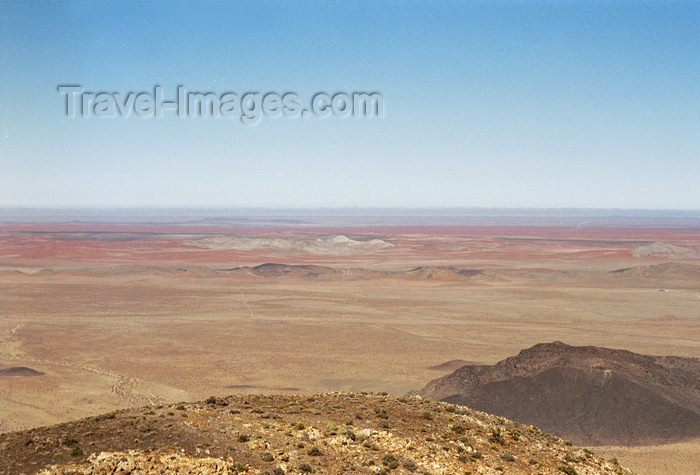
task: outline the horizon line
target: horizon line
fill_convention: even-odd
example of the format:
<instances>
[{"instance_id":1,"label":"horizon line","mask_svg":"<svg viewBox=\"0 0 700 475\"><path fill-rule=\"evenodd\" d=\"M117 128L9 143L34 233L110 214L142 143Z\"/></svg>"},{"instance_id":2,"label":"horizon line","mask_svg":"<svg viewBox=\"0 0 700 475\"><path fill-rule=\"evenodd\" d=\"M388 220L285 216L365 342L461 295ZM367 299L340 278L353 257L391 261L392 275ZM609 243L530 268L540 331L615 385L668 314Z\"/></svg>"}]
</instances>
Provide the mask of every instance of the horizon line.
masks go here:
<instances>
[{"instance_id":1,"label":"horizon line","mask_svg":"<svg viewBox=\"0 0 700 475\"><path fill-rule=\"evenodd\" d=\"M262 207L180 206L173 207L150 206L44 206L8 207L0 206L0 218L41 217L77 217L84 216L95 217L100 216L165 217L236 218L273 218L277 217L292 218L423 218L531 218L559 219L582 218L622 218L689 219L693 220L700 219L700 209L670 208L666 209L642 208L610 208L578 207L549 208L533 207L358 207Z\"/></svg>"},{"instance_id":2,"label":"horizon line","mask_svg":"<svg viewBox=\"0 0 700 475\"><path fill-rule=\"evenodd\" d=\"M286 211L301 210L460 210L464 211L471 210L571 210L636 211L683 211L700 212L700 208L671 208L661 207L657 208L633 207L607 207L585 206L459 206L325 206L291 206L287 207L275 206L238 206L204 205L169 206L161 205L76 205L14 205L8 206L0 205L0 210L92 210L129 210L133 209L140 210L180 210L189 209L250 210L254 209L267 210L282 210Z\"/></svg>"}]
</instances>

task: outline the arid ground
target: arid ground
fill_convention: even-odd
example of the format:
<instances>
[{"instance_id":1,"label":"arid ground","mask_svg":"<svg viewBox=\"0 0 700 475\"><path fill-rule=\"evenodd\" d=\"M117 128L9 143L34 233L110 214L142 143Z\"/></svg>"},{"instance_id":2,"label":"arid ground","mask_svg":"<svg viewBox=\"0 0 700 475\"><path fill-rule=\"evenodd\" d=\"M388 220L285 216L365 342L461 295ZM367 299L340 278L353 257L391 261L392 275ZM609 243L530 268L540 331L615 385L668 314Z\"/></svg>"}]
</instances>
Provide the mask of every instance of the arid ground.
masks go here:
<instances>
[{"instance_id":1,"label":"arid ground","mask_svg":"<svg viewBox=\"0 0 700 475\"><path fill-rule=\"evenodd\" d=\"M654 355L700 356L700 223L601 224L543 223L368 223L300 220L235 222L209 220L174 222L0 222L0 369L21 368L0 373L0 432L56 423L129 406L192 400L235 393L311 393L336 390L389 392L400 396L455 368L428 369L454 359L489 365L540 342L562 341L572 345L596 345ZM700 467L700 441L656 447L600 449L640 473L668 473L667 468Z\"/></svg>"}]
</instances>

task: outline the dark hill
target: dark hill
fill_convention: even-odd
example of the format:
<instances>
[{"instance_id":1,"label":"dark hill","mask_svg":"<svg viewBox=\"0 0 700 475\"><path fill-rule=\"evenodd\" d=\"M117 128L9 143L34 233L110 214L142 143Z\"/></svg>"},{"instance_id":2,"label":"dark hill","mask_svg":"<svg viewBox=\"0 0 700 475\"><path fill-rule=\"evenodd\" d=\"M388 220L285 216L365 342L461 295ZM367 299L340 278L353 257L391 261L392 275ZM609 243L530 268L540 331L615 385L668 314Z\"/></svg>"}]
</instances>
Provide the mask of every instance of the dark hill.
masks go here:
<instances>
[{"instance_id":1,"label":"dark hill","mask_svg":"<svg viewBox=\"0 0 700 475\"><path fill-rule=\"evenodd\" d=\"M265 263L252 268L251 270L254 274L269 277L292 275L315 278L322 277L334 276L340 273L340 272L328 267L313 265L291 265L271 263Z\"/></svg>"},{"instance_id":2,"label":"dark hill","mask_svg":"<svg viewBox=\"0 0 700 475\"><path fill-rule=\"evenodd\" d=\"M467 365L446 376L431 381L418 395L468 406L478 410L501 415L523 423L535 425L545 430L580 443L595 445L642 445L690 439L700 436L700 360L691 358L648 356L627 351L596 347L576 347L556 342L547 344L538 344L492 366Z\"/></svg>"},{"instance_id":3,"label":"dark hill","mask_svg":"<svg viewBox=\"0 0 700 475\"><path fill-rule=\"evenodd\" d=\"M405 272L404 275L407 277L419 280L457 281L464 280L483 275L483 271L474 269L460 269L452 267L418 267Z\"/></svg>"},{"instance_id":4,"label":"dark hill","mask_svg":"<svg viewBox=\"0 0 700 475\"><path fill-rule=\"evenodd\" d=\"M11 367L9 368L0 369L0 376L39 376L45 373L26 367Z\"/></svg>"},{"instance_id":5,"label":"dark hill","mask_svg":"<svg viewBox=\"0 0 700 475\"><path fill-rule=\"evenodd\" d=\"M441 364L428 367L427 369L438 371L448 372L452 372L462 367L471 364L475 363L459 359L455 359L453 360L447 361Z\"/></svg>"},{"instance_id":6,"label":"dark hill","mask_svg":"<svg viewBox=\"0 0 700 475\"><path fill-rule=\"evenodd\" d=\"M695 279L700 278L700 266L690 264L670 262L665 263L633 267L614 270L609 273L613 274L640 277L660 277L686 279L690 278Z\"/></svg>"}]
</instances>

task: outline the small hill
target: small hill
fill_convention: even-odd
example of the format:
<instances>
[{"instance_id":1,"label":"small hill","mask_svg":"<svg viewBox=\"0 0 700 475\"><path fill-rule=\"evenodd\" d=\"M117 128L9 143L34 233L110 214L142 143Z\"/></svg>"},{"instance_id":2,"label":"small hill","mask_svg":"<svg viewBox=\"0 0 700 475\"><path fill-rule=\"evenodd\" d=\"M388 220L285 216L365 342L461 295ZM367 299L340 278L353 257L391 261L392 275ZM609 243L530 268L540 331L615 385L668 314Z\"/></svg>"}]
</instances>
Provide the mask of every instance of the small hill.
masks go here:
<instances>
[{"instance_id":1,"label":"small hill","mask_svg":"<svg viewBox=\"0 0 700 475\"><path fill-rule=\"evenodd\" d=\"M290 277L312 279L335 280L363 280L381 278L396 278L416 280L455 281L461 281L483 276L483 271L471 269L460 269L452 267L419 267L404 271L395 271L375 270L364 268L333 268L326 266L314 265L271 263L265 263L254 267L245 266L227 269L219 272L229 275L243 274L269 278Z\"/></svg>"},{"instance_id":2,"label":"small hill","mask_svg":"<svg viewBox=\"0 0 700 475\"><path fill-rule=\"evenodd\" d=\"M628 276L643 277L661 277L687 279L700 279L700 266L690 264L670 262L660 264L639 266L614 270L611 274Z\"/></svg>"},{"instance_id":3,"label":"small hill","mask_svg":"<svg viewBox=\"0 0 700 475\"><path fill-rule=\"evenodd\" d=\"M405 276L418 280L454 281L459 281L483 275L483 271L471 269L460 269L452 267L418 267L405 272Z\"/></svg>"},{"instance_id":4,"label":"small hill","mask_svg":"<svg viewBox=\"0 0 700 475\"><path fill-rule=\"evenodd\" d=\"M45 374L45 373L26 367L12 367L8 368L0 369L0 377L7 376L39 376Z\"/></svg>"},{"instance_id":5,"label":"small hill","mask_svg":"<svg viewBox=\"0 0 700 475\"><path fill-rule=\"evenodd\" d=\"M427 280L451 282L479 279L488 273L478 269L464 269L452 267L419 267L408 270L380 270L358 267L338 268L313 264L291 264L268 262L256 266L243 266L227 268L209 267L202 265L159 266L138 264L122 264L98 266L86 266L62 269L43 269L37 273L43 275L76 275L102 277L155 275L156 276L181 276L196 278L219 277L229 276L233 278L293 278L317 280L368 280L380 278L395 278L415 280ZM11 275L23 275L22 271L13 271Z\"/></svg>"},{"instance_id":6,"label":"small hill","mask_svg":"<svg viewBox=\"0 0 700 475\"><path fill-rule=\"evenodd\" d=\"M293 275L297 276L310 278L329 277L336 277L340 275L340 272L328 267L313 265L293 265L270 263L266 263L249 269L253 274L266 277L273 277Z\"/></svg>"},{"instance_id":7,"label":"small hill","mask_svg":"<svg viewBox=\"0 0 700 475\"><path fill-rule=\"evenodd\" d=\"M474 363L459 359L455 359L453 360L447 361L441 364L428 367L427 369L431 370L440 371L447 371L452 372L462 367Z\"/></svg>"},{"instance_id":8,"label":"small hill","mask_svg":"<svg viewBox=\"0 0 700 475\"><path fill-rule=\"evenodd\" d=\"M555 342L536 345L492 366L478 365L465 366L448 375L432 381L416 394L433 399L447 401L506 417L524 423L535 425L565 438L591 445L641 445L684 440L700 437L700 360L691 358L648 356L621 350L596 347L577 347Z\"/></svg>"},{"instance_id":9,"label":"small hill","mask_svg":"<svg viewBox=\"0 0 700 475\"><path fill-rule=\"evenodd\" d=\"M615 463L606 462L588 450L575 447L538 429L450 404L413 397L399 398L382 394L332 393L314 396L241 395L209 399L205 402L130 409L69 423L0 435L0 474L109 474L118 473L229 474L237 473L264 474L434 474L450 475L467 473L496 474L623 474L630 473Z\"/></svg>"}]
</instances>

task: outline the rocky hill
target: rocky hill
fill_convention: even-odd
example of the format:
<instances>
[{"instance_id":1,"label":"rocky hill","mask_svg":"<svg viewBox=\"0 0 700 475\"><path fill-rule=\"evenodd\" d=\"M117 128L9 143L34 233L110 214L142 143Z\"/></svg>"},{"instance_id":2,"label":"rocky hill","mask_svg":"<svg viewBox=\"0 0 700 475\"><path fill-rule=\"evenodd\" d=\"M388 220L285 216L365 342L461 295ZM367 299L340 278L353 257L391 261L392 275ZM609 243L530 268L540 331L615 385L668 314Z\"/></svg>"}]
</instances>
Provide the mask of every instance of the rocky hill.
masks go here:
<instances>
[{"instance_id":1,"label":"rocky hill","mask_svg":"<svg viewBox=\"0 0 700 475\"><path fill-rule=\"evenodd\" d=\"M426 397L460 404L540 427L544 430L583 444L598 445L642 445L696 438L700 436L700 360L692 358L649 356L607 348L570 346L560 342L536 345L492 366L466 365L446 376L432 381L417 394Z\"/></svg>"},{"instance_id":2,"label":"rocky hill","mask_svg":"<svg viewBox=\"0 0 700 475\"><path fill-rule=\"evenodd\" d=\"M700 257L700 252L694 249L683 247L662 242L656 242L654 243L634 248L632 251L634 257L660 257L672 259L681 259L685 258L694 259Z\"/></svg>"},{"instance_id":3,"label":"rocky hill","mask_svg":"<svg viewBox=\"0 0 700 475\"><path fill-rule=\"evenodd\" d=\"M126 410L59 425L0 435L0 474L87 474L138 473L204 474L227 473L284 474L318 473L329 474L369 474L410 473L451 475L468 473L491 474L507 473L572 474L629 474L615 462L606 462L586 449L581 449L537 429L459 406L412 397L399 398L382 394L331 393L312 397L260 395L211 398L201 403L187 403Z\"/></svg>"},{"instance_id":4,"label":"rocky hill","mask_svg":"<svg viewBox=\"0 0 700 475\"><path fill-rule=\"evenodd\" d=\"M700 279L700 266L689 264L669 262L658 264L619 269L611 271L611 274L651 278L661 277L668 278L681 278Z\"/></svg>"},{"instance_id":5,"label":"rocky hill","mask_svg":"<svg viewBox=\"0 0 700 475\"><path fill-rule=\"evenodd\" d=\"M43 372L37 371L31 368L25 367L14 367L4 368L0 369L0 377L23 376L39 376L44 374Z\"/></svg>"}]
</instances>

